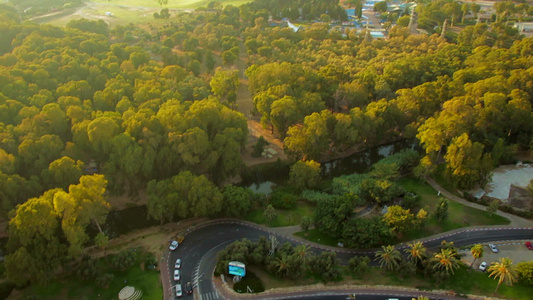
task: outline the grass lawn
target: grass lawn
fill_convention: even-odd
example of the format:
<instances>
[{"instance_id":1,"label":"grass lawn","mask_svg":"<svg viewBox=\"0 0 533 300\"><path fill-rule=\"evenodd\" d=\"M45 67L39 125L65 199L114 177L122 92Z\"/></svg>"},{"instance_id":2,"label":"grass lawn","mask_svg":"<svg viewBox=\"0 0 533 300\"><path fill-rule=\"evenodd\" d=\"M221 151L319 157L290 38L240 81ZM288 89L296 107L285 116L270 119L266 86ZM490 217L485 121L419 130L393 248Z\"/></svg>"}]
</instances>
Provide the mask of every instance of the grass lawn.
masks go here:
<instances>
[{"instance_id":1,"label":"grass lawn","mask_svg":"<svg viewBox=\"0 0 533 300\"><path fill-rule=\"evenodd\" d=\"M142 290L143 294L142 299L159 300L163 298L163 293L160 278L160 274L159 270L145 270L141 269L140 262L126 271L122 272L110 270L108 272L113 273L114 277L108 288L104 289L97 286L94 282L96 280L83 281L74 275L53 282L46 286L32 285L20 292L16 292L12 299L26 299L30 296L39 296L39 299L48 299L52 300L67 299L117 299L119 291L127 285L133 286L137 289Z\"/></svg>"},{"instance_id":2,"label":"grass lawn","mask_svg":"<svg viewBox=\"0 0 533 300\"><path fill-rule=\"evenodd\" d=\"M119 25L127 25L131 23L137 24L141 23L166 24L176 19L177 9L194 9L201 6L205 6L208 1L200 0L169 0L167 5L161 7L157 0L122 0L104 1L100 0L92 2L91 5L81 6L69 14L52 18L47 23L57 26L65 26L69 21L77 19L86 18L91 20L102 19L112 27ZM166 7L170 9L171 18L166 20L156 19L152 16L156 12L160 12L161 9ZM219 0L224 5L232 5L237 7L251 1L245 0ZM107 12L113 13L113 16L106 16Z\"/></svg>"},{"instance_id":3,"label":"grass lawn","mask_svg":"<svg viewBox=\"0 0 533 300\"><path fill-rule=\"evenodd\" d=\"M81 8L78 13L64 16L54 19L46 23L48 23L57 26L65 26L69 21L84 18L90 19L91 20L102 19L112 27L116 25L127 25L131 23L147 23L147 22L159 24L159 23L164 24L167 20L154 19L153 13L161 11L157 8L146 7L140 8L122 7L110 4L107 2L100 4L95 4L94 6ZM107 11L113 14L113 16L106 16Z\"/></svg>"},{"instance_id":4,"label":"grass lawn","mask_svg":"<svg viewBox=\"0 0 533 300\"><path fill-rule=\"evenodd\" d=\"M441 287L445 289L453 290L458 293L465 294L474 294L490 296L503 297L510 299L529 299L533 293L533 286L521 283L514 284L513 286L508 286L502 283L498 291L498 295L494 294L498 281L491 277L488 277L488 273L486 273L475 271L469 271L467 267L462 267L456 271L449 281L445 282Z\"/></svg>"},{"instance_id":5,"label":"grass lawn","mask_svg":"<svg viewBox=\"0 0 533 300\"><path fill-rule=\"evenodd\" d=\"M451 181L450 181L444 176L446 165L447 164L442 163L437 166L437 170L433 176L432 176L435 181L443 188L449 192L455 195L455 196L462 197L462 196L457 190Z\"/></svg>"},{"instance_id":6,"label":"grass lawn","mask_svg":"<svg viewBox=\"0 0 533 300\"><path fill-rule=\"evenodd\" d=\"M336 247L338 243L338 239L322 233L315 229L311 229L307 232L303 231L297 232L293 235L300 237L301 237L310 241L316 243L329 246L334 246Z\"/></svg>"},{"instance_id":7,"label":"grass lawn","mask_svg":"<svg viewBox=\"0 0 533 300\"><path fill-rule=\"evenodd\" d=\"M106 1L93 1L96 3L110 3L114 5L131 6L147 7L160 8L189 8L206 7L208 2L211 0L168 0L168 4L161 6L157 0L114 0L110 2ZM228 5L239 6L245 3L251 2L251 0L218 0L217 2L221 3L223 6Z\"/></svg>"},{"instance_id":8,"label":"grass lawn","mask_svg":"<svg viewBox=\"0 0 533 300\"><path fill-rule=\"evenodd\" d=\"M434 219L430 217L424 227L407 233L403 236L402 240L406 241L415 239L463 227L478 225L502 225L509 224L508 220L500 216L496 215L491 216L488 212L469 207L449 200L449 219L444 222L438 222ZM417 193L421 198L419 205L420 208L425 208L430 214L435 211L438 200L437 192L430 186L426 183L412 177L404 177L397 182L407 190Z\"/></svg>"},{"instance_id":9,"label":"grass lawn","mask_svg":"<svg viewBox=\"0 0 533 300\"><path fill-rule=\"evenodd\" d=\"M303 202L298 202L297 206L292 209L276 209L278 215L276 219L272 222L271 227L278 227L291 226L300 224L300 222L303 216L308 216L312 218L315 207L307 203ZM267 221L264 215L264 209L260 208L255 209L246 216L245 220L259 224L267 225Z\"/></svg>"}]
</instances>

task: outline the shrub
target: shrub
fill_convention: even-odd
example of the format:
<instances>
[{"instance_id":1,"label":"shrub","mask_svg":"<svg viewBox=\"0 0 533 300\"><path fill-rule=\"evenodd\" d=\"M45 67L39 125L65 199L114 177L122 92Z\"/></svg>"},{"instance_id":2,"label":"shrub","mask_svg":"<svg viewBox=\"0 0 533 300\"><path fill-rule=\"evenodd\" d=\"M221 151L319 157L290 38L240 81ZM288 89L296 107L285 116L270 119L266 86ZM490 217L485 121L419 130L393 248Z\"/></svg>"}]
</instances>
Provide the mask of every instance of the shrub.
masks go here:
<instances>
[{"instance_id":1,"label":"shrub","mask_svg":"<svg viewBox=\"0 0 533 300\"><path fill-rule=\"evenodd\" d=\"M402 205L403 207L407 209L411 209L417 205L419 203L420 199L419 195L413 192L406 192L403 198Z\"/></svg>"},{"instance_id":2,"label":"shrub","mask_svg":"<svg viewBox=\"0 0 533 300\"><path fill-rule=\"evenodd\" d=\"M5 281L0 283L0 299L7 299L8 297L11 293L14 287L14 285L12 282L8 281Z\"/></svg>"},{"instance_id":3,"label":"shrub","mask_svg":"<svg viewBox=\"0 0 533 300\"><path fill-rule=\"evenodd\" d=\"M301 220L301 221L300 225L303 230L307 232L308 231L310 226L311 226L313 221L311 217L307 216L303 216Z\"/></svg>"},{"instance_id":4,"label":"shrub","mask_svg":"<svg viewBox=\"0 0 533 300\"><path fill-rule=\"evenodd\" d=\"M135 251L129 250L131 251L124 250L126 251L122 251L116 255L111 256L110 263L113 269L118 269L116 270L124 271L133 266L137 260L137 252Z\"/></svg>"},{"instance_id":5,"label":"shrub","mask_svg":"<svg viewBox=\"0 0 533 300\"><path fill-rule=\"evenodd\" d=\"M316 203L324 199L334 197L334 196L329 194L317 191L311 190L304 190L301 194L301 198L302 198L312 203Z\"/></svg>"},{"instance_id":6,"label":"shrub","mask_svg":"<svg viewBox=\"0 0 533 300\"><path fill-rule=\"evenodd\" d=\"M97 262L90 257L86 255L86 256L83 257L81 262L76 271L76 273L80 279L81 279L85 281L90 281L94 280L98 273Z\"/></svg>"},{"instance_id":7,"label":"shrub","mask_svg":"<svg viewBox=\"0 0 533 300\"><path fill-rule=\"evenodd\" d=\"M252 272L248 271L247 270L246 276L242 278L242 280L241 281L234 284L234 290L239 293L247 293L247 287L248 287L255 293L259 293L265 291L263 283L259 277Z\"/></svg>"},{"instance_id":8,"label":"shrub","mask_svg":"<svg viewBox=\"0 0 533 300\"><path fill-rule=\"evenodd\" d=\"M254 144L253 148L252 157L260 157L262 154L264 150L264 147L269 144L264 138L263 136L260 136L257 141L256 144Z\"/></svg>"},{"instance_id":9,"label":"shrub","mask_svg":"<svg viewBox=\"0 0 533 300\"><path fill-rule=\"evenodd\" d=\"M102 275L97 277L95 281L96 285L101 288L108 288L110 284L114 278L114 275L110 273L106 273Z\"/></svg>"},{"instance_id":10,"label":"shrub","mask_svg":"<svg viewBox=\"0 0 533 300\"><path fill-rule=\"evenodd\" d=\"M284 191L278 190L277 190L272 193L270 198L270 202L274 208L281 209L290 209L295 207L299 197L293 194Z\"/></svg>"}]
</instances>

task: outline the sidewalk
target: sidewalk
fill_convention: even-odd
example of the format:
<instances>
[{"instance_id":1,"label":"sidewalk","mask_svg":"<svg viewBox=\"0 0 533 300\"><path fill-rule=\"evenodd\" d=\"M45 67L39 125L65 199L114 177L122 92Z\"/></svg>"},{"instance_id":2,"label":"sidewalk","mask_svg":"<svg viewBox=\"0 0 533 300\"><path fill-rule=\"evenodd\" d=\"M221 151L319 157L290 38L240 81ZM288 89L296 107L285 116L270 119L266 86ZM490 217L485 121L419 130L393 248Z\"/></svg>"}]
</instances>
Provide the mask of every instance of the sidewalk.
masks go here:
<instances>
[{"instance_id":1,"label":"sidewalk","mask_svg":"<svg viewBox=\"0 0 533 300\"><path fill-rule=\"evenodd\" d=\"M439 299L443 298L451 300L464 300L464 297L458 297L453 291L441 290L425 291L414 288L401 286L379 286L339 284L332 283L328 284L324 284L320 283L315 285L299 286L284 288L278 288L270 289L264 292L256 294L240 294L233 291L226 282L223 276L217 277L212 277L213 286L221 297L226 300L245 299L283 299L295 297L304 293L308 294L325 294L327 293L339 295L348 295L353 293L358 294L381 294L386 295L392 293L399 296L412 297L424 296L433 299ZM474 295L467 295L469 299L497 300L500 298L496 298Z\"/></svg>"}]
</instances>

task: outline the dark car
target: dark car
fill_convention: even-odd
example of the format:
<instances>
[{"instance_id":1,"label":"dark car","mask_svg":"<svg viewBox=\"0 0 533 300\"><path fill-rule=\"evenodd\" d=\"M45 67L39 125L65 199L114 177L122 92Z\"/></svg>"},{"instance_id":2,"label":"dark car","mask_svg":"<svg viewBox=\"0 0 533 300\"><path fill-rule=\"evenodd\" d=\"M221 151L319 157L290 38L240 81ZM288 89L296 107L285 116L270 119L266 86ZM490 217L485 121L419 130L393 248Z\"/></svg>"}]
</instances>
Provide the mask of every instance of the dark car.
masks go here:
<instances>
[{"instance_id":1,"label":"dark car","mask_svg":"<svg viewBox=\"0 0 533 300\"><path fill-rule=\"evenodd\" d=\"M525 243L525 245L529 250L533 250L533 246L531 242L530 243L529 241Z\"/></svg>"},{"instance_id":2,"label":"dark car","mask_svg":"<svg viewBox=\"0 0 533 300\"><path fill-rule=\"evenodd\" d=\"M187 294L192 294L193 290L191 282L187 282L186 285L185 290Z\"/></svg>"}]
</instances>

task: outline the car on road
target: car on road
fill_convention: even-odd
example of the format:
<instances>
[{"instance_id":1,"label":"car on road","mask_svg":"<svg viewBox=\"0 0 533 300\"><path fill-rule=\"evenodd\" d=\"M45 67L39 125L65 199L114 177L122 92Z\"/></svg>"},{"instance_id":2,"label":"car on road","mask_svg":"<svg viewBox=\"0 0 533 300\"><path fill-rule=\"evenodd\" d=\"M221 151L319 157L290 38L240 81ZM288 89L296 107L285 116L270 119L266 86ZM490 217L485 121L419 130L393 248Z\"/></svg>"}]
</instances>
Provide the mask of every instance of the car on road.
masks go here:
<instances>
[{"instance_id":1,"label":"car on road","mask_svg":"<svg viewBox=\"0 0 533 300\"><path fill-rule=\"evenodd\" d=\"M175 281L179 281L180 279L180 270L175 270L174 273L174 279Z\"/></svg>"},{"instance_id":2,"label":"car on road","mask_svg":"<svg viewBox=\"0 0 533 300\"><path fill-rule=\"evenodd\" d=\"M486 270L487 266L487 262L482 262L479 266L479 270L484 271Z\"/></svg>"},{"instance_id":3,"label":"car on road","mask_svg":"<svg viewBox=\"0 0 533 300\"><path fill-rule=\"evenodd\" d=\"M177 249L179 244L178 241L172 241L169 247L170 250L173 251Z\"/></svg>"},{"instance_id":4,"label":"car on road","mask_svg":"<svg viewBox=\"0 0 533 300\"><path fill-rule=\"evenodd\" d=\"M490 244L488 245L491 250L493 253L497 253L499 252L496 246L497 245L492 244Z\"/></svg>"},{"instance_id":5,"label":"car on road","mask_svg":"<svg viewBox=\"0 0 533 300\"><path fill-rule=\"evenodd\" d=\"M531 242L530 243L529 241L525 243L525 245L529 250L533 250L533 246Z\"/></svg>"},{"instance_id":6,"label":"car on road","mask_svg":"<svg viewBox=\"0 0 533 300\"><path fill-rule=\"evenodd\" d=\"M187 282L185 290L187 294L192 294L193 290L191 282Z\"/></svg>"},{"instance_id":7,"label":"car on road","mask_svg":"<svg viewBox=\"0 0 533 300\"><path fill-rule=\"evenodd\" d=\"M176 295L176 297L181 297L183 294L182 288L181 284L177 284L175 287Z\"/></svg>"},{"instance_id":8,"label":"car on road","mask_svg":"<svg viewBox=\"0 0 533 300\"><path fill-rule=\"evenodd\" d=\"M175 263L175 269L180 269L181 267L181 260L182 259L178 258Z\"/></svg>"}]
</instances>

